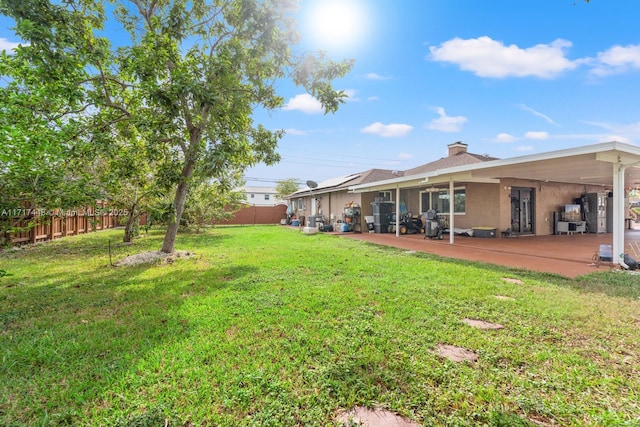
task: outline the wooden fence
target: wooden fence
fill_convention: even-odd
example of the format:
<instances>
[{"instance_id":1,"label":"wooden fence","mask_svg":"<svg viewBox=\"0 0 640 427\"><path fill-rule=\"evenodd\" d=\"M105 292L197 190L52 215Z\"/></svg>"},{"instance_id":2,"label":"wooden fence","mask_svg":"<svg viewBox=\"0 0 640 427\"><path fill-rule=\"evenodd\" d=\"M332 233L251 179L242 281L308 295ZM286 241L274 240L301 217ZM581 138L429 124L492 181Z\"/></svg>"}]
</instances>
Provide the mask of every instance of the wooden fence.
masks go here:
<instances>
[{"instance_id":1,"label":"wooden fence","mask_svg":"<svg viewBox=\"0 0 640 427\"><path fill-rule=\"evenodd\" d=\"M12 246L47 241L74 235L84 234L89 232L117 227L119 213L110 209L103 203L99 203L94 207L84 208L76 210L63 210L59 209L51 212L37 209L24 209L10 210L0 215L0 230L11 230L0 235L0 244ZM3 215L7 213L18 213L21 215Z\"/></svg>"},{"instance_id":2,"label":"wooden fence","mask_svg":"<svg viewBox=\"0 0 640 427\"><path fill-rule=\"evenodd\" d=\"M286 218L287 205L278 205L276 206L246 206L234 213L234 217L227 221L216 222L216 224L225 225L238 225L279 224L282 218Z\"/></svg>"}]
</instances>

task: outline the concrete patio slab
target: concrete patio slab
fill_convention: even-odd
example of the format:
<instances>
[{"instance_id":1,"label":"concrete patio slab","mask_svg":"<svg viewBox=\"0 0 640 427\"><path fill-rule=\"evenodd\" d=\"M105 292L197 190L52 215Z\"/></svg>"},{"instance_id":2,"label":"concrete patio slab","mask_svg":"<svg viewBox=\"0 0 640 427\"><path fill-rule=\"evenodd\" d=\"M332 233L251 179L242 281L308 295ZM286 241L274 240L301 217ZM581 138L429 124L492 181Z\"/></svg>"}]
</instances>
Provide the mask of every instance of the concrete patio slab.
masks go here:
<instances>
[{"instance_id":1,"label":"concrete patio slab","mask_svg":"<svg viewBox=\"0 0 640 427\"><path fill-rule=\"evenodd\" d=\"M430 240L419 234L395 236L391 233L335 233L342 237L361 240L376 244L395 247L411 251L417 251L435 254L443 257L494 264L534 271L551 273L570 278L618 267L609 263L594 263L594 256L602 245L612 245L612 233L536 236L522 236L507 238L482 238L462 236L455 236L455 244L450 244L447 236L444 240ZM634 257L634 249L640 240L640 230L626 230L625 236L627 252Z\"/></svg>"}]
</instances>

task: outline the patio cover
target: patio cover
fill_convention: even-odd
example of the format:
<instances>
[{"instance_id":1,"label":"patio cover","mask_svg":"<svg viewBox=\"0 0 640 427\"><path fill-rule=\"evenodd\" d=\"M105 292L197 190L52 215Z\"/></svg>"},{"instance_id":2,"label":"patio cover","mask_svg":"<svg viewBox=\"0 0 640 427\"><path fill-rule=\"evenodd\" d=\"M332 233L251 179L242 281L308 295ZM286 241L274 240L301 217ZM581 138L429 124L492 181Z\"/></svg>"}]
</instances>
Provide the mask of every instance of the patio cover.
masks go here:
<instances>
[{"instance_id":1,"label":"patio cover","mask_svg":"<svg viewBox=\"0 0 640 427\"><path fill-rule=\"evenodd\" d=\"M489 182L500 183L499 179L510 178L525 179L546 182L598 185L613 189L613 248L615 261L623 266L624 242L624 215L625 211L624 200L625 188L640 188L640 147L615 141L567 149L492 161L440 170L349 187L352 192L386 191L396 189L398 201L400 189L421 187L426 185L448 183L451 193L455 182ZM450 211L450 228L454 228L454 214ZM453 233L450 233L450 244L454 241Z\"/></svg>"}]
</instances>

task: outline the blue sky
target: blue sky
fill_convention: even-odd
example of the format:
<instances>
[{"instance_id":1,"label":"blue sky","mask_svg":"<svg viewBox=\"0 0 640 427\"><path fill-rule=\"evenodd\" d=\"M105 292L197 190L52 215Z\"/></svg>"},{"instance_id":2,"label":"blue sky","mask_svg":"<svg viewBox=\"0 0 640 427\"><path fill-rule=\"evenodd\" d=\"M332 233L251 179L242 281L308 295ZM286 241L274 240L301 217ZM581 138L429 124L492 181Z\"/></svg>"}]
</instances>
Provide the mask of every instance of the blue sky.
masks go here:
<instances>
[{"instance_id":1,"label":"blue sky","mask_svg":"<svg viewBox=\"0 0 640 427\"><path fill-rule=\"evenodd\" d=\"M347 91L349 99L336 114L324 115L314 99L286 81L277 85L287 104L280 111L256 113L256 120L271 129L286 129L286 134L278 147L283 159L276 167L258 166L247 171L248 185L274 186L276 180L291 178L320 181L373 168L405 170L446 156L446 145L456 141L467 143L471 152L505 158L614 140L640 145L640 8L637 0L525 0L491 1L451 0L303 0L298 16L304 49L325 49L334 59L353 58L356 64L348 76L335 82L337 88ZM0 25L0 50L17 41L6 25Z\"/></svg>"}]
</instances>

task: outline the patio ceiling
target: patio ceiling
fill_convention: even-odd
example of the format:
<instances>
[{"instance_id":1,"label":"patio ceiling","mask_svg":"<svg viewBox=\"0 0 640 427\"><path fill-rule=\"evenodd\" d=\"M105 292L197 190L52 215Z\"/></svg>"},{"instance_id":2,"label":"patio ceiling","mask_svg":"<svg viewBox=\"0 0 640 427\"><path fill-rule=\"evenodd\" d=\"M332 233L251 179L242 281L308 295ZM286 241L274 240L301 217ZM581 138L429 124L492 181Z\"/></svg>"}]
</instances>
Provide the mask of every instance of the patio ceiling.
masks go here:
<instances>
[{"instance_id":1,"label":"patio ceiling","mask_svg":"<svg viewBox=\"0 0 640 427\"><path fill-rule=\"evenodd\" d=\"M530 180L591 185L599 185L609 188L613 187L614 167L624 167L624 184L626 188L640 188L640 147L616 142L599 144L508 159L491 161L435 171L417 175L401 177L394 179L350 187L353 192L379 191L395 188L410 188L451 182L499 182L498 179L511 178L526 179Z\"/></svg>"}]
</instances>

